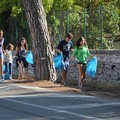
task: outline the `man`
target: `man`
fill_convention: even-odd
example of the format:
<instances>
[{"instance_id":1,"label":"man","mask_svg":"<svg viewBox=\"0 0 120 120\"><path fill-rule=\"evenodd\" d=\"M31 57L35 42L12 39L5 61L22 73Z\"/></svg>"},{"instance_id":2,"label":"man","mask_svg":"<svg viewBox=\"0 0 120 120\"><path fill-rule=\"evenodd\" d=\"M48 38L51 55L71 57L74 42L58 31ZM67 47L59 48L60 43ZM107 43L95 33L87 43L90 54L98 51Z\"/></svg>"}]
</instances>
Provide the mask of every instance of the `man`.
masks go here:
<instances>
[{"instance_id":1,"label":"man","mask_svg":"<svg viewBox=\"0 0 120 120\"><path fill-rule=\"evenodd\" d=\"M0 80L3 80L4 79L2 75L2 71L3 59L3 50L4 52L3 46L4 40L3 36L3 32L4 31L0 30Z\"/></svg>"},{"instance_id":2,"label":"man","mask_svg":"<svg viewBox=\"0 0 120 120\"><path fill-rule=\"evenodd\" d=\"M57 48L58 51L62 52L63 56L63 62L62 75L62 82L65 86L67 84L66 79L67 71L69 63L69 53L71 49L72 51L72 43L71 38L72 40L73 36L71 33L67 33L66 38L65 40L60 41L60 42Z\"/></svg>"}]
</instances>

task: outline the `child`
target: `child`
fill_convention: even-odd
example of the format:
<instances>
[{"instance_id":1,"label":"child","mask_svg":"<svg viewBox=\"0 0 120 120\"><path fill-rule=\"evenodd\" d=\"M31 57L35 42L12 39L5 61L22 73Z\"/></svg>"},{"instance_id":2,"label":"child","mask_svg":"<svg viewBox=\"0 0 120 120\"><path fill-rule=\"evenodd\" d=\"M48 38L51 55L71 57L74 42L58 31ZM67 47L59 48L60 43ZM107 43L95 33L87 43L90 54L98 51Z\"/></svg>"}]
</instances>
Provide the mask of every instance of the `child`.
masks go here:
<instances>
[{"instance_id":1,"label":"child","mask_svg":"<svg viewBox=\"0 0 120 120\"><path fill-rule=\"evenodd\" d=\"M15 47L11 44L8 44L6 48L4 57L5 71L5 75L8 71L9 73L9 78L7 79L12 80L12 65L13 61L12 56L12 51L14 48ZM4 76L4 75L3 74L3 76Z\"/></svg>"},{"instance_id":2,"label":"child","mask_svg":"<svg viewBox=\"0 0 120 120\"><path fill-rule=\"evenodd\" d=\"M83 79L84 79L86 75L85 70L86 72L86 66L87 58L90 57L92 58L93 57L90 53L88 48L86 40L82 37L78 38L78 39L76 43L76 46L73 52L73 57L75 57L76 61L76 65L78 69L79 75L78 87L82 87Z\"/></svg>"}]
</instances>

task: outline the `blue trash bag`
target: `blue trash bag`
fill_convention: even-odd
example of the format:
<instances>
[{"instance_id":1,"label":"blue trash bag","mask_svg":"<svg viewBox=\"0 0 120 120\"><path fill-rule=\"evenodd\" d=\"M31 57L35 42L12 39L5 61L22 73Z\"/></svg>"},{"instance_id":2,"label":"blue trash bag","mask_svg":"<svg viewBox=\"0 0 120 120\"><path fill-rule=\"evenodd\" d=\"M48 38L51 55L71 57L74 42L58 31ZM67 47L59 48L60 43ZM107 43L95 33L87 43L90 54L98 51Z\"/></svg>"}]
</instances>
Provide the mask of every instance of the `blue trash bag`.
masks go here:
<instances>
[{"instance_id":1,"label":"blue trash bag","mask_svg":"<svg viewBox=\"0 0 120 120\"><path fill-rule=\"evenodd\" d=\"M9 80L10 76L9 71L7 73L6 71L5 64L3 64L2 68L3 72L6 72L4 77L5 80Z\"/></svg>"},{"instance_id":2,"label":"blue trash bag","mask_svg":"<svg viewBox=\"0 0 120 120\"><path fill-rule=\"evenodd\" d=\"M30 51L26 53L25 57L27 62L31 64L34 64L33 59L33 55L31 51Z\"/></svg>"},{"instance_id":3,"label":"blue trash bag","mask_svg":"<svg viewBox=\"0 0 120 120\"><path fill-rule=\"evenodd\" d=\"M96 76L97 66L97 57L94 57L91 61L90 60L86 66L86 74L90 77L95 77Z\"/></svg>"},{"instance_id":4,"label":"blue trash bag","mask_svg":"<svg viewBox=\"0 0 120 120\"><path fill-rule=\"evenodd\" d=\"M56 71L57 70L62 69L63 63L62 62L63 58L63 54L61 53L59 54L53 58L54 63Z\"/></svg>"},{"instance_id":5,"label":"blue trash bag","mask_svg":"<svg viewBox=\"0 0 120 120\"><path fill-rule=\"evenodd\" d=\"M9 80L10 79L10 75L9 72L7 72L4 77L5 80Z\"/></svg>"},{"instance_id":6,"label":"blue trash bag","mask_svg":"<svg viewBox=\"0 0 120 120\"><path fill-rule=\"evenodd\" d=\"M3 73L5 70L5 65L3 63L2 68Z\"/></svg>"}]
</instances>

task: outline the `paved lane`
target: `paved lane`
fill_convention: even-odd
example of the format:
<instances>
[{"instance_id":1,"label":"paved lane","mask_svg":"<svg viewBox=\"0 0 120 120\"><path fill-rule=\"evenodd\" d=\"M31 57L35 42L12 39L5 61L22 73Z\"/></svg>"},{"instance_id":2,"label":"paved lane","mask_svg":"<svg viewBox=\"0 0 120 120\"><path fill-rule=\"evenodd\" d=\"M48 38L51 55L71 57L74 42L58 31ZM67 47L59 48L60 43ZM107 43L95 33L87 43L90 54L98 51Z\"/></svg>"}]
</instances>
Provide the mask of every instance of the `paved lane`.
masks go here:
<instances>
[{"instance_id":1,"label":"paved lane","mask_svg":"<svg viewBox=\"0 0 120 120\"><path fill-rule=\"evenodd\" d=\"M120 101L118 100L112 100L100 98L94 96L90 96L77 94L69 94L52 91L48 90L49 89L37 88L31 87L21 86L17 84L5 83L1 84L0 85L0 120L120 120L120 114L119 116L120 106Z\"/></svg>"}]
</instances>

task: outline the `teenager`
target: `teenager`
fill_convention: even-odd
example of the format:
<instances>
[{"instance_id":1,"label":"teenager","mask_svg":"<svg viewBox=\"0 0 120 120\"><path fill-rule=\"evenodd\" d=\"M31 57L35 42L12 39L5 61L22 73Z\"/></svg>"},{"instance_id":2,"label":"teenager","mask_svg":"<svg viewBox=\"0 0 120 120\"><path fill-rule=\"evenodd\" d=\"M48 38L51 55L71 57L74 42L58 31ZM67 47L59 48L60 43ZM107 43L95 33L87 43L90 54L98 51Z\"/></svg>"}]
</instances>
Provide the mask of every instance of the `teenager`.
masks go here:
<instances>
[{"instance_id":1,"label":"teenager","mask_svg":"<svg viewBox=\"0 0 120 120\"><path fill-rule=\"evenodd\" d=\"M60 52L58 53L62 52L63 56L63 63L62 76L62 82L65 86L67 83L66 78L68 66L69 66L69 54L71 49L72 51L72 41L71 41L73 37L74 36L70 33L67 33L65 40L61 40L57 48L57 50Z\"/></svg>"},{"instance_id":2,"label":"teenager","mask_svg":"<svg viewBox=\"0 0 120 120\"><path fill-rule=\"evenodd\" d=\"M24 68L27 68L28 66L28 64L25 58L25 55L28 50L28 46L27 41L24 37L22 37L19 42L16 48L16 54L17 58L16 63L19 71L18 72L18 77L19 79L22 78L24 73L23 72Z\"/></svg>"}]
</instances>

